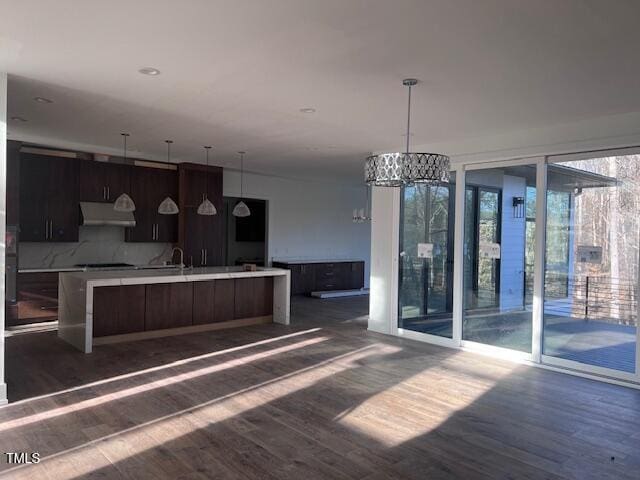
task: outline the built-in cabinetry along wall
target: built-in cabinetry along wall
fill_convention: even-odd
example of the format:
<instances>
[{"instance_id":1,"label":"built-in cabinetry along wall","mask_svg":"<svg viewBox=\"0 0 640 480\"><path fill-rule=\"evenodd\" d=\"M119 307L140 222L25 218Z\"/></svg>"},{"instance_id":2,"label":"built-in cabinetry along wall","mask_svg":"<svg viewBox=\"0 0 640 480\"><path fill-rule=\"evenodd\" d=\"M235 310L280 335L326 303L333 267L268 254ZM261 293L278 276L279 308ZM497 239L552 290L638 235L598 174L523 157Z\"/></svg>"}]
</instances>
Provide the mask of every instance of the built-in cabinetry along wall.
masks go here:
<instances>
[{"instance_id":1,"label":"built-in cabinetry along wall","mask_svg":"<svg viewBox=\"0 0 640 480\"><path fill-rule=\"evenodd\" d=\"M178 168L179 184L179 200L178 204L181 212L179 219L179 244L184 251L185 263L189 265L200 266L218 266L224 264L224 227L222 190L223 186L223 175L222 168L189 163L181 163ZM197 214L198 207L206 197L211 201L217 210L217 215L205 216Z\"/></svg>"},{"instance_id":2,"label":"built-in cabinetry along wall","mask_svg":"<svg viewBox=\"0 0 640 480\"><path fill-rule=\"evenodd\" d=\"M135 216L136 226L125 229L125 241L143 243L178 243L185 251L185 264L197 266L215 266L224 264L224 234L222 193L223 169L184 162L176 169L132 165L34 153L20 153L19 223L19 238L21 242L79 242L80 202L113 202L121 193L129 193L136 205ZM179 215L160 215L157 210L158 206L167 195L178 201L180 211ZM197 209L205 196L214 204L220 215L213 216L197 215Z\"/></svg>"}]
</instances>

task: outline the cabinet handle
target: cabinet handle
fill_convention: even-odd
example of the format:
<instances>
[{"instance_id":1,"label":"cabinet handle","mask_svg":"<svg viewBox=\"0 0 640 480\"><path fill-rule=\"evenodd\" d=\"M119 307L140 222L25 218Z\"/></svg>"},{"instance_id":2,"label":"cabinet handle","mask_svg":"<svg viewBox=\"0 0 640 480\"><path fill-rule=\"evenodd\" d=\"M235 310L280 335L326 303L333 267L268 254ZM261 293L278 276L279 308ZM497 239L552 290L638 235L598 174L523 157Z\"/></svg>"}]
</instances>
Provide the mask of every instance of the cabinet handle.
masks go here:
<instances>
[{"instance_id":1,"label":"cabinet handle","mask_svg":"<svg viewBox=\"0 0 640 480\"><path fill-rule=\"evenodd\" d=\"M48 238L48 220L45 220L45 240L49 239Z\"/></svg>"},{"instance_id":2,"label":"cabinet handle","mask_svg":"<svg viewBox=\"0 0 640 480\"><path fill-rule=\"evenodd\" d=\"M155 224L155 240L159 240L159 224Z\"/></svg>"},{"instance_id":3,"label":"cabinet handle","mask_svg":"<svg viewBox=\"0 0 640 480\"><path fill-rule=\"evenodd\" d=\"M106 200L106 186L103 186L103 200Z\"/></svg>"},{"instance_id":4,"label":"cabinet handle","mask_svg":"<svg viewBox=\"0 0 640 480\"><path fill-rule=\"evenodd\" d=\"M110 200L110 188L111 187L107 186L107 200Z\"/></svg>"},{"instance_id":5,"label":"cabinet handle","mask_svg":"<svg viewBox=\"0 0 640 480\"><path fill-rule=\"evenodd\" d=\"M206 249L204 250L205 256L205 265L207 265L208 259L208 250Z\"/></svg>"},{"instance_id":6,"label":"cabinet handle","mask_svg":"<svg viewBox=\"0 0 640 480\"><path fill-rule=\"evenodd\" d=\"M51 240L53 237L53 220L50 220L49 237Z\"/></svg>"}]
</instances>

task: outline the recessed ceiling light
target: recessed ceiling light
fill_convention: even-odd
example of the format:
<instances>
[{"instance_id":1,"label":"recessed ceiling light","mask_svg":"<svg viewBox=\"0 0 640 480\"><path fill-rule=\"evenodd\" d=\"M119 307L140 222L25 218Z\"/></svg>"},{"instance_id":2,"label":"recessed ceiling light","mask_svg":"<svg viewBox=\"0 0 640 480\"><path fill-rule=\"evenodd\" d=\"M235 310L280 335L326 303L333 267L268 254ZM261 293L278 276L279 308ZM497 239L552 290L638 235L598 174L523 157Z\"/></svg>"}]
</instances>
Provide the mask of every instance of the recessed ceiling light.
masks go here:
<instances>
[{"instance_id":1,"label":"recessed ceiling light","mask_svg":"<svg viewBox=\"0 0 640 480\"><path fill-rule=\"evenodd\" d=\"M300 111L302 113L315 113L316 111L316 109L315 108L307 107L305 108L301 108Z\"/></svg>"},{"instance_id":2,"label":"recessed ceiling light","mask_svg":"<svg viewBox=\"0 0 640 480\"><path fill-rule=\"evenodd\" d=\"M146 75L152 76L156 76L160 74L161 73L158 69L151 67L144 67L139 70L139 73Z\"/></svg>"},{"instance_id":3,"label":"recessed ceiling light","mask_svg":"<svg viewBox=\"0 0 640 480\"><path fill-rule=\"evenodd\" d=\"M19 116L13 116L12 115L11 120L21 122L27 122L27 119L24 118Z\"/></svg>"},{"instance_id":4,"label":"recessed ceiling light","mask_svg":"<svg viewBox=\"0 0 640 480\"><path fill-rule=\"evenodd\" d=\"M38 102L39 103L46 103L48 104L53 103L53 100L44 97L36 96L38 97L34 97L34 101Z\"/></svg>"}]
</instances>

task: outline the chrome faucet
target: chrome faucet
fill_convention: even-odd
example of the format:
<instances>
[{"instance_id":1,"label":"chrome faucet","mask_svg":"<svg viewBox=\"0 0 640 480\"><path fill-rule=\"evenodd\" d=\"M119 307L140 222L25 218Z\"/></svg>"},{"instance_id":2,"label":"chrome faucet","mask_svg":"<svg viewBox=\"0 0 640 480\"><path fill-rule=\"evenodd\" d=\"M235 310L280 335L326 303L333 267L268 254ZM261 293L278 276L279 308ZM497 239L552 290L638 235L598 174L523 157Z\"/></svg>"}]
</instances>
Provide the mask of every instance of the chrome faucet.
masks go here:
<instances>
[{"instance_id":1,"label":"chrome faucet","mask_svg":"<svg viewBox=\"0 0 640 480\"><path fill-rule=\"evenodd\" d=\"M176 250L180 253L180 262L179 266L182 268L184 268L185 267L184 262L184 250L179 247L174 247L172 250L171 255L172 263L173 261L174 254Z\"/></svg>"}]
</instances>

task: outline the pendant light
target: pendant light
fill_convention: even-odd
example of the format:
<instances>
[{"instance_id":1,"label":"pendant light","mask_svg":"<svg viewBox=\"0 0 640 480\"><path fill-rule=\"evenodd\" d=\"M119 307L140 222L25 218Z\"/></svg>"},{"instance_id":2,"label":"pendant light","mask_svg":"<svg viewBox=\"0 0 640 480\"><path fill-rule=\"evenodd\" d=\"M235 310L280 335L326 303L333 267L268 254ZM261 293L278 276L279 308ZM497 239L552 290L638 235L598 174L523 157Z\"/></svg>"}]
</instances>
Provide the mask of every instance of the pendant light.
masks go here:
<instances>
[{"instance_id":1,"label":"pendant light","mask_svg":"<svg viewBox=\"0 0 640 480\"><path fill-rule=\"evenodd\" d=\"M232 215L238 217L247 217L251 214L250 210L246 204L243 200L243 156L247 152L241 151L237 153L239 153L241 158L240 160L241 164L241 179L240 177L241 185L240 200L235 206L232 212Z\"/></svg>"},{"instance_id":2,"label":"pendant light","mask_svg":"<svg viewBox=\"0 0 640 480\"><path fill-rule=\"evenodd\" d=\"M165 215L174 215L179 213L179 209L177 205L173 199L168 195L160 204L158 207L158 213ZM167 165L170 166L171 165L170 156L170 148L173 141L171 140L165 140L167 147ZM169 182L167 185L169 191Z\"/></svg>"},{"instance_id":3,"label":"pendant light","mask_svg":"<svg viewBox=\"0 0 640 480\"><path fill-rule=\"evenodd\" d=\"M198 215L212 216L217 214L217 210L212 202L208 199L206 191L203 195L203 199L197 210ZM209 146L204 146L206 153L206 162L207 168L209 165L209 150L213 147Z\"/></svg>"},{"instance_id":4,"label":"pendant light","mask_svg":"<svg viewBox=\"0 0 640 480\"><path fill-rule=\"evenodd\" d=\"M122 192L115 201L113 209L120 212L132 212L136 210L135 204L131 197L126 193ZM127 139L130 135L127 133L121 133L123 140L123 155L125 163L127 159Z\"/></svg>"},{"instance_id":5,"label":"pendant light","mask_svg":"<svg viewBox=\"0 0 640 480\"><path fill-rule=\"evenodd\" d=\"M397 187L419 183L426 184L432 184L445 183L449 181L450 160L448 156L434 153L423 153L409 152L411 106L411 88L417 84L418 80L411 78L403 80L403 85L408 87L408 102L406 148L404 153L386 153L369 156L365 163L365 181L368 185Z\"/></svg>"}]
</instances>

